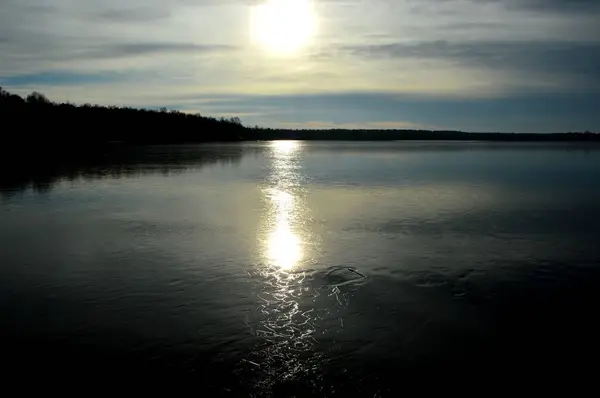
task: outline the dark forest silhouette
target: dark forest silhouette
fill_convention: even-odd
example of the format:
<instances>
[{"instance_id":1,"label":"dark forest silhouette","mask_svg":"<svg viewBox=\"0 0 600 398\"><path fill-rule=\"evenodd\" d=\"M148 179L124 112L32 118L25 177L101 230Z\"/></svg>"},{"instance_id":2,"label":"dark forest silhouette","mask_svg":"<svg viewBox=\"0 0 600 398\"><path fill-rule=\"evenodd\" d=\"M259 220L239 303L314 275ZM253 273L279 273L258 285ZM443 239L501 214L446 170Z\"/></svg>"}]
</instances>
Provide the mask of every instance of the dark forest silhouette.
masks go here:
<instances>
[{"instance_id":1,"label":"dark forest silhouette","mask_svg":"<svg viewBox=\"0 0 600 398\"><path fill-rule=\"evenodd\" d=\"M600 133L580 132L548 134L504 133L471 133L458 131L404 130L346 129L310 130L277 129L258 127L244 127L240 118L215 118L163 108L158 110L84 104L55 103L39 92L34 92L23 98L0 88L0 120L5 131L1 139L5 150L12 151L6 144L22 143L50 146L63 152L69 152L72 148L96 150L103 145L117 142L130 145L151 144L172 144L214 142L229 142L253 140L277 140L282 139L315 140L378 141L393 140L459 140L482 141L600 141Z\"/></svg>"},{"instance_id":2,"label":"dark forest silhouette","mask_svg":"<svg viewBox=\"0 0 600 398\"><path fill-rule=\"evenodd\" d=\"M126 107L104 106L85 104L80 106L68 103L54 103L41 93L33 92L24 99L19 96L6 92L0 88L0 116L4 127L12 126L8 133L3 135L2 140L15 142L78 145L102 144L116 141L132 144L165 144L214 141L238 141L243 139L242 134L245 130L239 118L214 118L176 111L140 109Z\"/></svg>"}]
</instances>

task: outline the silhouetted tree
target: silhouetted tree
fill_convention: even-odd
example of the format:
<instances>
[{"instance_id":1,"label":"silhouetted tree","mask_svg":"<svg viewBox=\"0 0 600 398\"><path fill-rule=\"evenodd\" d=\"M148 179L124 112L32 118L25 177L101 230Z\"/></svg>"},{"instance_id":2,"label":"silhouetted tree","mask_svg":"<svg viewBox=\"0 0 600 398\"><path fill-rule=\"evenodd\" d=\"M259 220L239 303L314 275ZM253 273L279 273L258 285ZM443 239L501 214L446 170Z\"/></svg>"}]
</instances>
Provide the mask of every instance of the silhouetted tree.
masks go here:
<instances>
[{"instance_id":1,"label":"silhouetted tree","mask_svg":"<svg viewBox=\"0 0 600 398\"><path fill-rule=\"evenodd\" d=\"M49 104L52 102L43 94L35 91L33 92L27 96L26 101L27 103L32 104Z\"/></svg>"}]
</instances>

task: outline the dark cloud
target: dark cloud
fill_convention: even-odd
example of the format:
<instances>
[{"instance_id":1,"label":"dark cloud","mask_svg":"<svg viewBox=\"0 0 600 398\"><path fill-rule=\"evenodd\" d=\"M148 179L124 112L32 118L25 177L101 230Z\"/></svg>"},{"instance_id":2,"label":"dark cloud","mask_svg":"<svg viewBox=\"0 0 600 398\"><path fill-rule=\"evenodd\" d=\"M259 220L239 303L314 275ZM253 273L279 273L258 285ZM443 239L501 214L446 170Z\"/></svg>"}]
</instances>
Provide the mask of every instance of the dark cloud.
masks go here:
<instances>
[{"instance_id":1,"label":"dark cloud","mask_svg":"<svg viewBox=\"0 0 600 398\"><path fill-rule=\"evenodd\" d=\"M385 57L415 59L448 60L469 66L482 67L489 69L500 69L525 72L539 72L574 75L597 79L596 83L600 81L600 43L537 42L467 42L453 43L446 41L432 41L416 43L400 43L376 45L364 45L344 46L342 51L366 58L378 58Z\"/></svg>"},{"instance_id":2,"label":"dark cloud","mask_svg":"<svg viewBox=\"0 0 600 398\"><path fill-rule=\"evenodd\" d=\"M226 45L207 45L191 43L173 42L116 43L112 44L92 44L80 41L71 42L69 46L62 46L59 40L55 39L49 40L44 40L36 35L31 38L20 38L17 42L22 50L22 54L29 54L32 56L38 56L42 54L45 58L54 60L65 59L76 60L101 58L105 59L131 57L148 55L163 54L178 54L199 55L233 51L238 47ZM7 40L8 43L13 43L15 40Z\"/></svg>"},{"instance_id":3,"label":"dark cloud","mask_svg":"<svg viewBox=\"0 0 600 398\"><path fill-rule=\"evenodd\" d=\"M506 3L512 7L522 8L541 11L572 12L588 12L592 11L596 12L600 11L600 2L597 0L486 0L489 1L502 2Z\"/></svg>"},{"instance_id":4,"label":"dark cloud","mask_svg":"<svg viewBox=\"0 0 600 398\"><path fill-rule=\"evenodd\" d=\"M170 17L170 13L167 8L157 7L133 7L135 8L119 9L112 9L103 11L93 15L95 17L99 19L114 22L135 22L154 21Z\"/></svg>"},{"instance_id":5,"label":"dark cloud","mask_svg":"<svg viewBox=\"0 0 600 398\"><path fill-rule=\"evenodd\" d=\"M57 71L45 72L40 73L24 74L2 77L0 75L0 84L11 86L52 85L69 85L98 84L111 83L119 81L129 81L135 78L139 78L139 74L134 75L123 73L112 72L94 73L77 73Z\"/></svg>"},{"instance_id":6,"label":"dark cloud","mask_svg":"<svg viewBox=\"0 0 600 398\"><path fill-rule=\"evenodd\" d=\"M170 43L150 42L148 43L130 43L107 45L90 49L81 53L82 58L108 57L113 58L161 53L184 53L188 54L209 53L228 51L234 50L235 46L219 45L203 45L191 43Z\"/></svg>"},{"instance_id":7,"label":"dark cloud","mask_svg":"<svg viewBox=\"0 0 600 398\"><path fill-rule=\"evenodd\" d=\"M19 0L2 0L2 7L8 10L15 10L22 11L27 13L42 14L47 14L55 12L59 10L59 7L54 5L40 4L25 4Z\"/></svg>"},{"instance_id":8,"label":"dark cloud","mask_svg":"<svg viewBox=\"0 0 600 398\"><path fill-rule=\"evenodd\" d=\"M600 1L596 0L470 0L475 5L479 5L487 3L492 3L500 5L510 9L516 9L546 12L600 12ZM408 0L419 8L431 9L433 3L457 3L462 0Z\"/></svg>"},{"instance_id":9,"label":"dark cloud","mask_svg":"<svg viewBox=\"0 0 600 398\"><path fill-rule=\"evenodd\" d=\"M23 5L21 6L23 10L30 13L45 14L50 14L55 12L59 10L59 8L55 6L49 5L43 5L39 4L41 5Z\"/></svg>"}]
</instances>

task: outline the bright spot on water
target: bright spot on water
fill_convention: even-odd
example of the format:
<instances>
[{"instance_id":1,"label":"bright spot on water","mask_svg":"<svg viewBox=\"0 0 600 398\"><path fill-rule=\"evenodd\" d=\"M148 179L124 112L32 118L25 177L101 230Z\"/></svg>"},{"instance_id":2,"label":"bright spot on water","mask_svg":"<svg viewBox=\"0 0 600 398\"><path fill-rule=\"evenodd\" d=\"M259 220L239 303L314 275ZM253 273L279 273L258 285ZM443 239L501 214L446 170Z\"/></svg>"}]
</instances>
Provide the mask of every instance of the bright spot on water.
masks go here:
<instances>
[{"instance_id":1,"label":"bright spot on water","mask_svg":"<svg viewBox=\"0 0 600 398\"><path fill-rule=\"evenodd\" d=\"M274 210L274 223L273 228L268 237L268 258L271 264L283 269L292 269L302 258L302 243L298 235L294 234L292 230L291 223L296 216L294 198L291 194L278 190L274 190L270 196Z\"/></svg>"},{"instance_id":2,"label":"bright spot on water","mask_svg":"<svg viewBox=\"0 0 600 398\"><path fill-rule=\"evenodd\" d=\"M273 264L285 270L292 269L302 258L302 252L301 243L299 237L290 230L289 225L282 223L270 234L268 243L269 259Z\"/></svg>"},{"instance_id":3,"label":"bright spot on water","mask_svg":"<svg viewBox=\"0 0 600 398\"><path fill-rule=\"evenodd\" d=\"M289 270L295 266L303 259L303 242L296 230L299 226L299 221L302 217L302 211L298 202L298 198L294 195L294 184L298 183L298 176L294 170L294 166L296 162L295 155L301 144L297 141L276 141L271 144L273 155L273 176L274 186L266 192L270 203L270 222L265 251L269 264L283 270Z\"/></svg>"},{"instance_id":4,"label":"bright spot on water","mask_svg":"<svg viewBox=\"0 0 600 398\"><path fill-rule=\"evenodd\" d=\"M278 156L279 155L285 155L290 153L294 151L300 147L300 142L296 141L275 141L271 144Z\"/></svg>"}]
</instances>

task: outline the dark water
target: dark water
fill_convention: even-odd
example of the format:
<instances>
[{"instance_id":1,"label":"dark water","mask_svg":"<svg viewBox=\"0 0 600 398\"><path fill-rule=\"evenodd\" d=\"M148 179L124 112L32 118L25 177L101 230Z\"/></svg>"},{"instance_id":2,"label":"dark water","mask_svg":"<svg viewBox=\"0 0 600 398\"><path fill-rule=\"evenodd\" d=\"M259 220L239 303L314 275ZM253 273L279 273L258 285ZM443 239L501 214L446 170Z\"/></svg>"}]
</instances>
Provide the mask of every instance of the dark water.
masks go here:
<instances>
[{"instance_id":1,"label":"dark water","mask_svg":"<svg viewBox=\"0 0 600 398\"><path fill-rule=\"evenodd\" d=\"M140 148L97 159L42 168L17 165L3 176L0 215L0 348L5 377L90 377L104 384L123 380L186 380L207 396L396 396L410 386L426 389L450 376L453 384L438 386L444 389L465 391L484 378L498 385L543 377L545 386L554 375L581 377L595 370L599 351L600 247L600 147L580 144L394 143L277 143Z\"/></svg>"}]
</instances>

